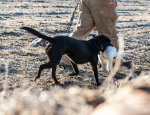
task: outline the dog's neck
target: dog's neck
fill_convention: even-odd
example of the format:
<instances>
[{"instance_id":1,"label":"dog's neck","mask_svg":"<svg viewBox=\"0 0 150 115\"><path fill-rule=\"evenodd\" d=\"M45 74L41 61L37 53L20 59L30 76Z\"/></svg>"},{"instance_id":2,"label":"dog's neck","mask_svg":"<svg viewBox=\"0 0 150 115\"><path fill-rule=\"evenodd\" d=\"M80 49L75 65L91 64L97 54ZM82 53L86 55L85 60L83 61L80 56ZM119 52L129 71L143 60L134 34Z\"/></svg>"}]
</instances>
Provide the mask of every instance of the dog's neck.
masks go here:
<instances>
[{"instance_id":1,"label":"dog's neck","mask_svg":"<svg viewBox=\"0 0 150 115\"><path fill-rule=\"evenodd\" d=\"M105 49L101 43L101 50L102 54L109 46L108 45Z\"/></svg>"},{"instance_id":2,"label":"dog's neck","mask_svg":"<svg viewBox=\"0 0 150 115\"><path fill-rule=\"evenodd\" d=\"M103 46L103 44L101 44L101 52L103 53L109 46L113 46L111 43L106 45L109 45L107 46Z\"/></svg>"},{"instance_id":3,"label":"dog's neck","mask_svg":"<svg viewBox=\"0 0 150 115\"><path fill-rule=\"evenodd\" d=\"M102 55L105 60L108 60L108 58L104 57L103 53ZM116 59L116 55L115 57L112 58L115 59Z\"/></svg>"}]
</instances>

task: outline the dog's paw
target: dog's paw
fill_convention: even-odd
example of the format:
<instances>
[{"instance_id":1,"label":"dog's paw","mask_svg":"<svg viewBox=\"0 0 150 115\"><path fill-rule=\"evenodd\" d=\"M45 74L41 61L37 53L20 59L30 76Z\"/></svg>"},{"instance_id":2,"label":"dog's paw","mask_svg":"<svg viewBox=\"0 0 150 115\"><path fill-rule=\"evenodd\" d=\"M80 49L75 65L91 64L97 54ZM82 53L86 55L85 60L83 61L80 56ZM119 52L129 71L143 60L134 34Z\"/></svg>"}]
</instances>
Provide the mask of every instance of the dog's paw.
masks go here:
<instances>
[{"instance_id":1,"label":"dog's paw","mask_svg":"<svg viewBox=\"0 0 150 115\"><path fill-rule=\"evenodd\" d=\"M32 79L36 82L36 80L39 78L37 76Z\"/></svg>"},{"instance_id":2,"label":"dog's paw","mask_svg":"<svg viewBox=\"0 0 150 115\"><path fill-rule=\"evenodd\" d=\"M55 85L59 86L64 87L65 85L61 83L58 83Z\"/></svg>"},{"instance_id":3,"label":"dog's paw","mask_svg":"<svg viewBox=\"0 0 150 115\"><path fill-rule=\"evenodd\" d=\"M55 81L55 85L62 87L66 86L65 85L57 81L56 83Z\"/></svg>"},{"instance_id":4,"label":"dog's paw","mask_svg":"<svg viewBox=\"0 0 150 115\"><path fill-rule=\"evenodd\" d=\"M100 86L102 84L100 83L96 83L97 86Z\"/></svg>"},{"instance_id":5,"label":"dog's paw","mask_svg":"<svg viewBox=\"0 0 150 115\"><path fill-rule=\"evenodd\" d=\"M73 73L75 72L69 74L69 76L72 76L80 74L78 73Z\"/></svg>"},{"instance_id":6,"label":"dog's paw","mask_svg":"<svg viewBox=\"0 0 150 115\"><path fill-rule=\"evenodd\" d=\"M57 85L61 84L57 81L55 81L55 84Z\"/></svg>"}]
</instances>

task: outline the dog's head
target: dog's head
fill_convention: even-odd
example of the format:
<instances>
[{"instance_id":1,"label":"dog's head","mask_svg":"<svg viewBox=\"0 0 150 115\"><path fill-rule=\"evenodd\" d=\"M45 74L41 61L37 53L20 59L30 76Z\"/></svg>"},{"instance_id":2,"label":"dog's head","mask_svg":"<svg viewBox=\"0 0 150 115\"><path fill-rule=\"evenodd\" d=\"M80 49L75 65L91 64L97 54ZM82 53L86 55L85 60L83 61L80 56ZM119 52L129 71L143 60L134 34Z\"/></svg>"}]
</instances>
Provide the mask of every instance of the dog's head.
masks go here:
<instances>
[{"instance_id":1,"label":"dog's head","mask_svg":"<svg viewBox=\"0 0 150 115\"><path fill-rule=\"evenodd\" d=\"M108 37L103 35L100 35L96 37L97 44L100 45L100 49L102 52L106 50L105 49L109 46L112 46L111 41Z\"/></svg>"}]
</instances>

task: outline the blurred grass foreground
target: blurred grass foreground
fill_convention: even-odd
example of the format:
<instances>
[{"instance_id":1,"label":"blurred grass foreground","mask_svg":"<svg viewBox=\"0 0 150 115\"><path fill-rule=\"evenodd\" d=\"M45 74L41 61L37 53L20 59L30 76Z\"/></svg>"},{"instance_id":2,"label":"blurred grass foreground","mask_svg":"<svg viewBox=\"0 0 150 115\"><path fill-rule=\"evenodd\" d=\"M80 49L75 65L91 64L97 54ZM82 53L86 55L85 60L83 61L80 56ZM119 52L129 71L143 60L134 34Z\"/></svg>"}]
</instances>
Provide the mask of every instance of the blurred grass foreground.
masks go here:
<instances>
[{"instance_id":1,"label":"blurred grass foreground","mask_svg":"<svg viewBox=\"0 0 150 115\"><path fill-rule=\"evenodd\" d=\"M0 115L102 115L138 115L149 115L150 113L150 80L149 75L144 75L130 81L123 80L120 87L114 83L109 83L105 82L102 86L95 90L91 90L86 88L80 88L76 86L71 86L70 88L64 89L63 89L59 87L55 87L54 89L47 91L41 91L38 89L36 89L34 85L26 89L26 87L25 86L17 87L13 88L11 91L6 88L0 94Z\"/></svg>"}]
</instances>

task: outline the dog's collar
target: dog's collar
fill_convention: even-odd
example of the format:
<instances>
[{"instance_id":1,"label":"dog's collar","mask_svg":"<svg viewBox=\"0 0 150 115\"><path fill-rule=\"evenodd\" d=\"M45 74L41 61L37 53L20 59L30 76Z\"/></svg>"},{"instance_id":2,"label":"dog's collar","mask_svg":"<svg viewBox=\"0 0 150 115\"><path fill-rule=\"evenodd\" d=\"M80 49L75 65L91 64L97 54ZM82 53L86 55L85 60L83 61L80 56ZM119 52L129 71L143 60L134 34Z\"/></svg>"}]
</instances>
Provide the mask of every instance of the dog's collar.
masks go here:
<instances>
[{"instance_id":1,"label":"dog's collar","mask_svg":"<svg viewBox=\"0 0 150 115\"><path fill-rule=\"evenodd\" d=\"M107 60L109 59L105 57L104 56L103 54L103 58Z\"/></svg>"},{"instance_id":2,"label":"dog's collar","mask_svg":"<svg viewBox=\"0 0 150 115\"><path fill-rule=\"evenodd\" d=\"M104 59L108 60L108 58L104 57L104 54L103 57ZM112 58L115 59L117 57Z\"/></svg>"}]
</instances>

